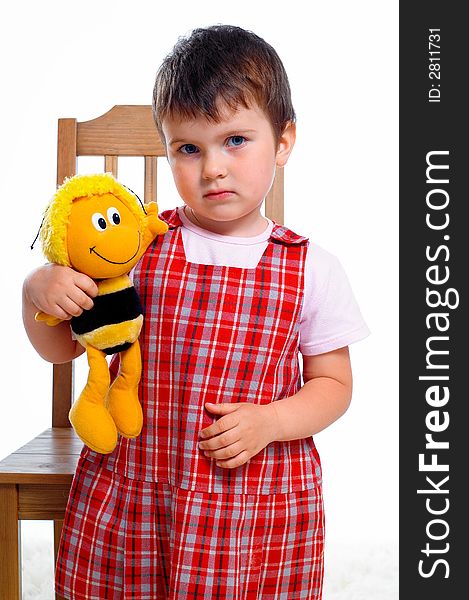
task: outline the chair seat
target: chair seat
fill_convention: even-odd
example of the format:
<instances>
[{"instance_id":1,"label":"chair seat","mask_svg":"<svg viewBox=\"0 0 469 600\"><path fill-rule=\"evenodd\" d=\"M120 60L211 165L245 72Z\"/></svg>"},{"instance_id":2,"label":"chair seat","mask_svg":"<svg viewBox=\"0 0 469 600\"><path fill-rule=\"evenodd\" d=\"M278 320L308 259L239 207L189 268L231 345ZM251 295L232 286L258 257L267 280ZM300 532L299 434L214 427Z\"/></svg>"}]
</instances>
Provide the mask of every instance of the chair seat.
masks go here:
<instances>
[{"instance_id":1,"label":"chair seat","mask_svg":"<svg viewBox=\"0 0 469 600\"><path fill-rule=\"evenodd\" d=\"M0 463L0 484L70 484L72 479L83 444L71 427L61 428L54 427L46 430L26 444L5 458Z\"/></svg>"},{"instance_id":2,"label":"chair seat","mask_svg":"<svg viewBox=\"0 0 469 600\"><path fill-rule=\"evenodd\" d=\"M83 445L70 427L54 427L46 430L22 447L0 461L0 582L1 598L16 600L21 598L20 586L21 572L19 557L19 520L54 520L54 547L56 553L74 471Z\"/></svg>"}]
</instances>

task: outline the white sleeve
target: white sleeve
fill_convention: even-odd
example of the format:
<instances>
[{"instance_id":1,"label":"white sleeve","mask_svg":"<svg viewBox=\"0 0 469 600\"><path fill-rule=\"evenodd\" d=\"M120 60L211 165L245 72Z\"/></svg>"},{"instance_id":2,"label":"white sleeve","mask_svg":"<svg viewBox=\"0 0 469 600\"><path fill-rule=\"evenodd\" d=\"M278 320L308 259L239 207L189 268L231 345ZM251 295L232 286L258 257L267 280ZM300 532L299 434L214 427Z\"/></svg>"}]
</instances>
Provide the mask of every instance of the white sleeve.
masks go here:
<instances>
[{"instance_id":1,"label":"white sleeve","mask_svg":"<svg viewBox=\"0 0 469 600\"><path fill-rule=\"evenodd\" d=\"M366 337L370 332L363 318L344 270L338 259L333 255L315 244L310 243L305 262L304 293L304 301L300 326L300 352L304 355L317 355L343 347Z\"/></svg>"}]
</instances>

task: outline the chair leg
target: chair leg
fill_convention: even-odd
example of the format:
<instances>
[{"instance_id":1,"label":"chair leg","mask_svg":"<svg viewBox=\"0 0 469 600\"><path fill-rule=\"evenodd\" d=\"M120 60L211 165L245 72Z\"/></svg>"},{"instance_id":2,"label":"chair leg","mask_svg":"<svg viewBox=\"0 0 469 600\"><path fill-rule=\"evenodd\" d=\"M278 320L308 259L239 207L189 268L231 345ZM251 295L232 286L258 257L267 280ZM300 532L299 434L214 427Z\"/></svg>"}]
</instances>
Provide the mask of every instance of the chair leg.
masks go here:
<instances>
[{"instance_id":1,"label":"chair leg","mask_svg":"<svg viewBox=\"0 0 469 600\"><path fill-rule=\"evenodd\" d=\"M54 520L54 569L57 560L57 556L60 540L63 524L64 520ZM62 596L57 595L56 593L55 598L57 600L63 600Z\"/></svg>"},{"instance_id":2,"label":"chair leg","mask_svg":"<svg viewBox=\"0 0 469 600\"><path fill-rule=\"evenodd\" d=\"M54 564L56 563L58 550L59 546L62 529L64 521L62 520L54 520Z\"/></svg>"},{"instance_id":3,"label":"chair leg","mask_svg":"<svg viewBox=\"0 0 469 600\"><path fill-rule=\"evenodd\" d=\"M18 490L16 485L11 484L2 484L0 487L0 589L5 600L20 600L21 596L19 532L18 509Z\"/></svg>"}]
</instances>

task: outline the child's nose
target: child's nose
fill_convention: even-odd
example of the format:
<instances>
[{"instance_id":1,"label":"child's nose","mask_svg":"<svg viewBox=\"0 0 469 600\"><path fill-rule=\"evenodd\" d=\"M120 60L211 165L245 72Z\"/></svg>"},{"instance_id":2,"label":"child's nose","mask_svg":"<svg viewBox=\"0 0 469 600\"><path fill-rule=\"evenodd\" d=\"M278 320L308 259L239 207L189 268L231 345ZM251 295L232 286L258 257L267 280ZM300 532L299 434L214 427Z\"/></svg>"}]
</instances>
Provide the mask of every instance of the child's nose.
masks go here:
<instances>
[{"instance_id":1,"label":"child's nose","mask_svg":"<svg viewBox=\"0 0 469 600\"><path fill-rule=\"evenodd\" d=\"M222 154L218 152L210 152L205 155L202 168L202 175L204 179L211 180L225 177L227 173L226 163Z\"/></svg>"}]
</instances>

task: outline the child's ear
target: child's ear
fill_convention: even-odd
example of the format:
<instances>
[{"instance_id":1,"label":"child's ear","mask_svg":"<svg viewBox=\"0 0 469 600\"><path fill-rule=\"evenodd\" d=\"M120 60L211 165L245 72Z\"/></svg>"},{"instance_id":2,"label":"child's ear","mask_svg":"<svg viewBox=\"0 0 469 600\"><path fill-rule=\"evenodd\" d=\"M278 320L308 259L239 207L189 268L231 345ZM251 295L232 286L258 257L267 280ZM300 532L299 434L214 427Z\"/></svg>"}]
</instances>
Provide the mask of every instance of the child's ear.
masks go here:
<instances>
[{"instance_id":1,"label":"child's ear","mask_svg":"<svg viewBox=\"0 0 469 600\"><path fill-rule=\"evenodd\" d=\"M296 124L293 122L289 122L286 126L278 141L276 156L276 167L284 167L287 162L295 143L296 137Z\"/></svg>"}]
</instances>

